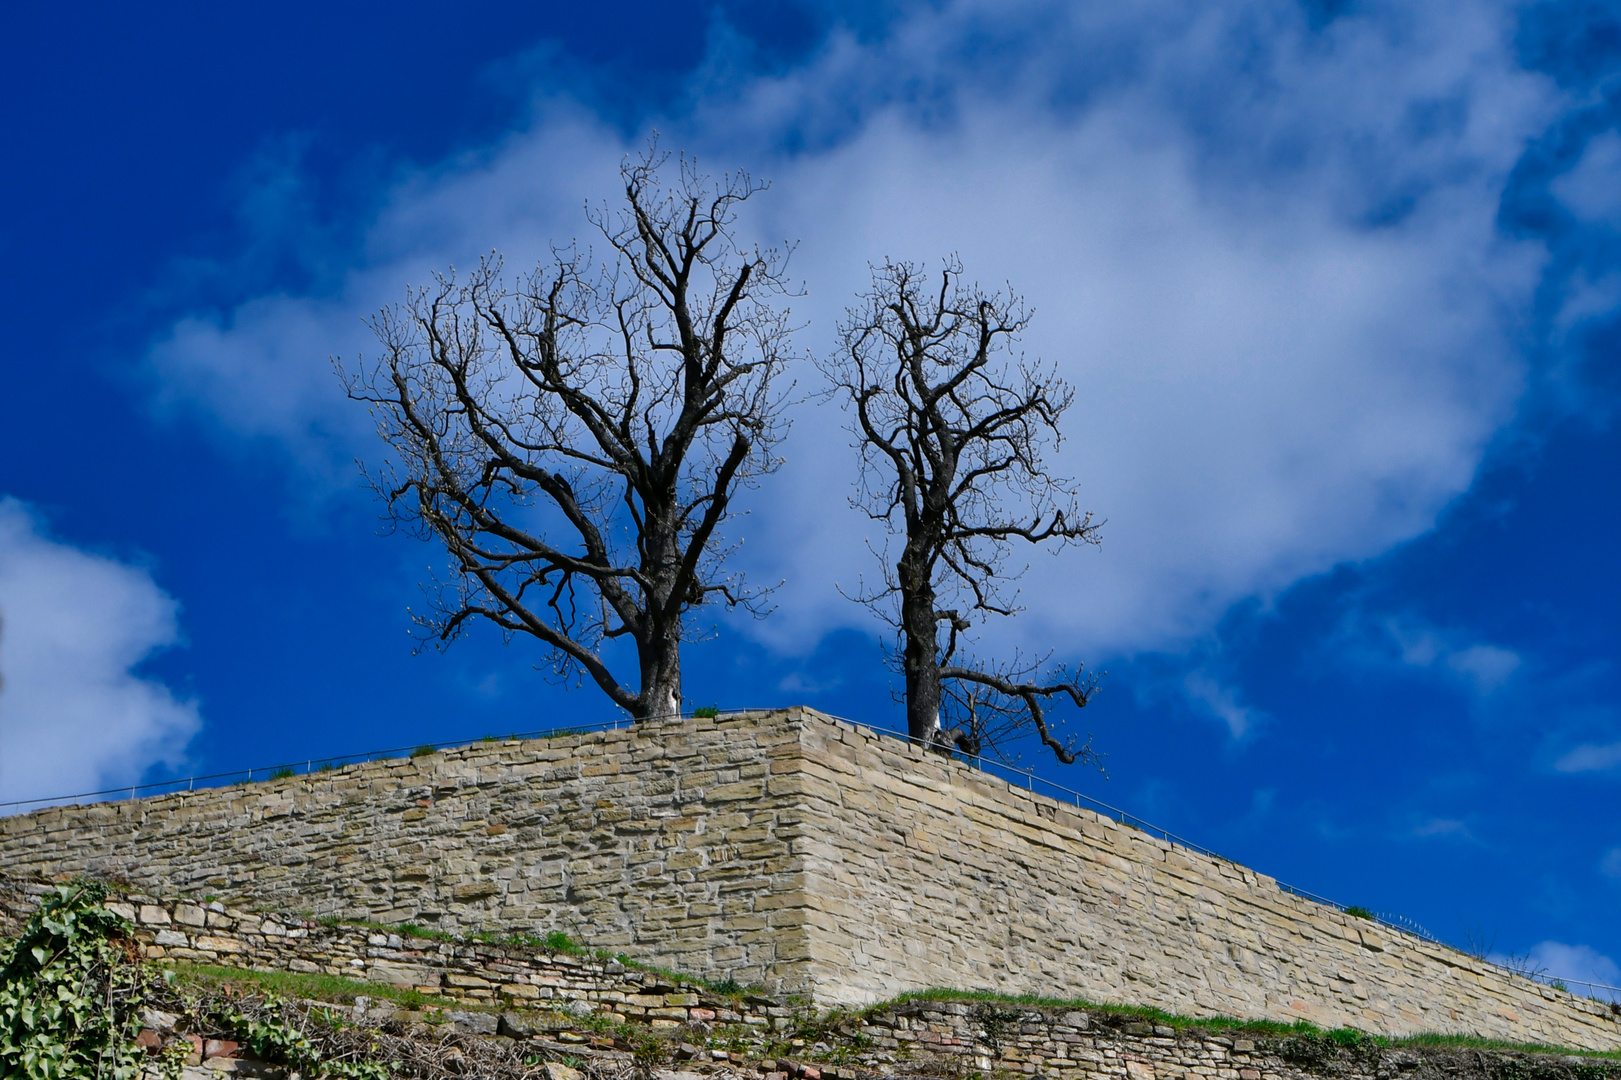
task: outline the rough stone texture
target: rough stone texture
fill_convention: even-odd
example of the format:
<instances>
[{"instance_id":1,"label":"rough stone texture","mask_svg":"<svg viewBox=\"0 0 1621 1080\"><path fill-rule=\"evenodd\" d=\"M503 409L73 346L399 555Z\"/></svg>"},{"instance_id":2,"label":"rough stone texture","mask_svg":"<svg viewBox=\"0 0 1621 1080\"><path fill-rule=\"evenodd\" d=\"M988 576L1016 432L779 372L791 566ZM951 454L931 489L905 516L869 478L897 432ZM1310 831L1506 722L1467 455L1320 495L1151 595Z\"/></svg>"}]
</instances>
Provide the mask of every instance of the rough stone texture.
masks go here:
<instances>
[{"instance_id":1,"label":"rough stone texture","mask_svg":"<svg viewBox=\"0 0 1621 1080\"><path fill-rule=\"evenodd\" d=\"M810 985L801 907L804 886L789 846L797 832L793 799L765 792L771 771L797 768L799 719L750 717L679 721L541 740L480 743L419 758L385 760L287 779L0 817L0 867L19 878L86 872L128 881L145 892L166 896L216 896L237 906L404 923L455 932L495 929L539 934L558 929L597 948L622 951L694 974L795 989Z\"/></svg>"},{"instance_id":2,"label":"rough stone texture","mask_svg":"<svg viewBox=\"0 0 1621 1080\"><path fill-rule=\"evenodd\" d=\"M692 1021L746 1024L766 1031L786 1027L793 1010L773 999L719 995L701 985L630 967L612 959L553 950L534 944L469 940L436 940L388 932L371 926L316 923L291 914L242 911L219 902L199 903L133 894L110 898L108 907L134 924L135 936L148 960L332 975L408 988L452 1002L526 1009L544 1009L673 1027ZM0 876L0 891L33 897L47 890L43 883L15 883Z\"/></svg>"},{"instance_id":3,"label":"rough stone texture","mask_svg":"<svg viewBox=\"0 0 1621 1080\"><path fill-rule=\"evenodd\" d=\"M1310 1020L1328 1028L1347 1026L1380 1033L1462 1032L1596 1049L1621 1048L1621 1020L1609 1006L1537 984L1465 955L1280 890L1273 879L1222 859L1206 856L851 725L810 719L802 728L803 757L793 777L805 815L804 864L809 939L818 1000L876 1002L904 987L953 986L1147 1005L1187 1015Z\"/></svg>"},{"instance_id":4,"label":"rough stone texture","mask_svg":"<svg viewBox=\"0 0 1621 1080\"><path fill-rule=\"evenodd\" d=\"M661 724L543 741L494 744L250 786L0 818L0 859L12 874L115 873L158 895L216 894L250 905L455 929L563 930L582 941L703 976L812 994L819 1004L864 1004L927 985L981 988L1157 1006L1178 1013L1292 1020L1390 1033L1442 1030L1597 1049L1621 1048L1621 1025L1608 1006L1539 985L1477 960L1281 891L1272 879L1221 859L1200 855L886 737L801 710Z\"/></svg>"},{"instance_id":5,"label":"rough stone texture","mask_svg":"<svg viewBox=\"0 0 1621 1080\"><path fill-rule=\"evenodd\" d=\"M1599 1080L1621 1076L1621 1064L1612 1060L1435 1047L1380 1047L1367 1041L1349 1048L1315 1035L1263 1035L1248 1031L1177 1028L1144 1021L1141 1017L1088 1010L1010 1008L992 1003L911 1001L866 1016L861 1032L868 1046L906 1055L914 1066L933 1061L932 1076L1020 1075L1057 1080L1387 1080L1533 1080Z\"/></svg>"}]
</instances>

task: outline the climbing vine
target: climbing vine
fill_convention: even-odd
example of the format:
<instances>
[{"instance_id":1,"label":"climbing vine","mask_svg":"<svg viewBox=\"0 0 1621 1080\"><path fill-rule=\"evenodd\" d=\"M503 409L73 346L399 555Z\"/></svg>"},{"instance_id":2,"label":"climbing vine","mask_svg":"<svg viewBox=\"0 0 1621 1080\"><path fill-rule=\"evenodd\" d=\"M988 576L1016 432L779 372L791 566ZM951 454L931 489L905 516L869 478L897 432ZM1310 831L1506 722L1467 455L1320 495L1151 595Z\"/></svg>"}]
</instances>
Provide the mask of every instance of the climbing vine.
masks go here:
<instances>
[{"instance_id":1,"label":"climbing vine","mask_svg":"<svg viewBox=\"0 0 1621 1080\"><path fill-rule=\"evenodd\" d=\"M133 1042L138 1026L135 1004L140 985L130 923L103 906L107 888L97 882L58 887L44 897L0 967L0 1076L40 1080L130 1080L139 1073L141 1052Z\"/></svg>"}]
</instances>

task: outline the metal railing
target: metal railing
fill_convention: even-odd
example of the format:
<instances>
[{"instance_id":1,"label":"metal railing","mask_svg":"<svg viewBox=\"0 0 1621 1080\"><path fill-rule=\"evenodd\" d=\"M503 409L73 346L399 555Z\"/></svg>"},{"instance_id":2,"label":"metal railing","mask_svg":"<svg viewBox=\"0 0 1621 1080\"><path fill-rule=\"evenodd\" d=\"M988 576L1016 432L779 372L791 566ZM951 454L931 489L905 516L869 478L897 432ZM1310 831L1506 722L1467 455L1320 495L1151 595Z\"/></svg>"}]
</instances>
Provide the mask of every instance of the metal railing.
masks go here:
<instances>
[{"instance_id":1,"label":"metal railing","mask_svg":"<svg viewBox=\"0 0 1621 1080\"><path fill-rule=\"evenodd\" d=\"M1071 801L1122 824L1193 852L1239 866L1243 865L1214 851L1077 790L1039 776L1031 769L1022 768L1003 761L953 750L951 755L982 770L1008 774L1010 783L1035 791L1037 785L1061 795L1061 801ZM1580 986L1600 993L1589 993L1589 997L1621 1003L1621 987L1590 981L1560 978L1546 973L1502 965L1485 957L1474 957L1504 971L1558 989ZM1359 908L1358 918L1365 917L1387 928L1443 948L1455 949L1412 919L1394 913L1371 911L1361 915ZM1279 890L1347 914L1352 913L1353 907L1272 878ZM842 722L921 746L928 744L905 733L867 722L824 713Z\"/></svg>"},{"instance_id":2,"label":"metal railing","mask_svg":"<svg viewBox=\"0 0 1621 1080\"><path fill-rule=\"evenodd\" d=\"M502 738L490 736L449 740L342 755L312 758L276 765L170 779L77 794L0 802L0 812L14 808L136 797L138 793L163 794L253 782L256 774L263 779L316 775L341 767L418 753L524 739L545 739L619 729L637 723L692 718L692 713L656 715L636 722L627 717L587 724L575 724L510 734ZM1197 854L1242 866L1232 859L1108 803L1003 760L952 750L950 756L990 775L1002 774L1011 785L1057 793L1055 797ZM1580 986L1605 993L1609 1001L1621 1001L1621 987L1595 982L1561 978L1497 964L1483 957L1475 957L1506 972L1557 988ZM1390 929L1440 947L1453 948L1411 919L1391 913L1369 912L1370 920ZM827 713L820 715L925 749L933 745L890 727ZM1349 914L1353 907L1272 878L1279 891ZM731 716L782 711L778 708L723 709L719 715Z\"/></svg>"},{"instance_id":3,"label":"metal railing","mask_svg":"<svg viewBox=\"0 0 1621 1080\"><path fill-rule=\"evenodd\" d=\"M411 755L426 748L436 751L493 742L560 737L570 734L613 730L629 726L632 722L628 717L588 724L578 724L511 734L500 738L490 736L457 739L324 757L208 774L201 774L123 786L82 793L0 802L0 810L30 806L41 807L54 804L69 805L85 800L106 801L122 798L134 799L139 794L171 794L190 790L226 787L237 784L292 776L317 774L344 766ZM672 715L650 718L657 720L677 718Z\"/></svg>"}]
</instances>

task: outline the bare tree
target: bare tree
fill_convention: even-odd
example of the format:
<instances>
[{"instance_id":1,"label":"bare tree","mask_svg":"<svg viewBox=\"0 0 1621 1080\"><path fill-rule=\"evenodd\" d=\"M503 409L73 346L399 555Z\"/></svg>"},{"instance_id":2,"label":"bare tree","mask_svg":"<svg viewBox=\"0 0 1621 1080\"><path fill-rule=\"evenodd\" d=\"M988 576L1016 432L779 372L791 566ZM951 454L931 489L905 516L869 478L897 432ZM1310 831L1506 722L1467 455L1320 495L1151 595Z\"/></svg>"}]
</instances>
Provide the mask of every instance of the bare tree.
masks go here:
<instances>
[{"instance_id":1,"label":"bare tree","mask_svg":"<svg viewBox=\"0 0 1621 1080\"><path fill-rule=\"evenodd\" d=\"M431 589L429 613L413 616L426 642L447 646L476 618L540 640L557 675L588 678L637 719L677 714L682 704L680 644L693 635L691 609L714 601L759 612L760 595L721 571L726 551L719 538L737 489L777 466L771 450L781 434L781 401L772 384L788 360L785 252L742 248L732 231L738 205L764 188L743 174L710 179L684 157L675 164L653 151L622 168L625 208L587 214L611 247L609 264L597 268L569 248L510 286L498 255L486 259L462 282L452 270L372 319L382 355L341 374L351 397L368 403L392 455L385 466L368 474L392 525L444 544L454 574ZM604 647L620 638L634 643L636 677L618 675Z\"/></svg>"},{"instance_id":2,"label":"bare tree","mask_svg":"<svg viewBox=\"0 0 1621 1080\"><path fill-rule=\"evenodd\" d=\"M1028 658L987 666L966 655L966 636L978 618L1015 612L1007 561L1015 541L1030 544L1098 543L1098 524L1079 510L1069 484L1051 475L1041 454L1045 444L1059 442L1058 419L1073 401L1072 390L1048 367L1004 356L1029 320L1021 300L963 284L960 264L951 259L936 280L911 263L888 263L874 270L872 290L840 327L839 351L819 365L837 390L851 399L862 469L857 504L899 541L899 557L881 551L885 586L854 597L884 614L898 630L909 734L914 739L979 755L1018 733L1032 730L1061 761L1097 760L1089 744L1080 747L1057 734L1046 710L1054 698L1086 706L1096 680Z\"/></svg>"}]
</instances>

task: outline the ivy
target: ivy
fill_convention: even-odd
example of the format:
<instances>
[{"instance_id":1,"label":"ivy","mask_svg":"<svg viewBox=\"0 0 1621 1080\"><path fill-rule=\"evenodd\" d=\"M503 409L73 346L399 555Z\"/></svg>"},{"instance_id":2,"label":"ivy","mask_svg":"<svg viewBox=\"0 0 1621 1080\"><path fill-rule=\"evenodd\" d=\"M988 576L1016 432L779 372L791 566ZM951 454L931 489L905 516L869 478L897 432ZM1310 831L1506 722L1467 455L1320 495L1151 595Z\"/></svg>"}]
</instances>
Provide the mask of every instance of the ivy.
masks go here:
<instances>
[{"instance_id":1,"label":"ivy","mask_svg":"<svg viewBox=\"0 0 1621 1080\"><path fill-rule=\"evenodd\" d=\"M147 1055L133 1040L140 1027L139 1010L148 992L165 996L166 980L142 980L131 924L105 906L107 886L94 882L58 887L46 895L0 966L0 1078L22 1080L137 1080ZM248 1008L235 1004L220 1008L180 1007L208 1026L222 1025L262 1058L339 1080L388 1080L390 1069L378 1061L329 1060L302 1029L287 1021L285 1003L269 994ZM174 1039L151 1064L158 1075L177 1079L191 1044Z\"/></svg>"},{"instance_id":2,"label":"ivy","mask_svg":"<svg viewBox=\"0 0 1621 1080\"><path fill-rule=\"evenodd\" d=\"M97 882L58 887L43 898L0 968L0 1076L37 1080L133 1080L139 1072L141 1053L132 1040L139 1026L133 1005L138 976L131 958L132 925L103 906L107 888Z\"/></svg>"}]
</instances>

